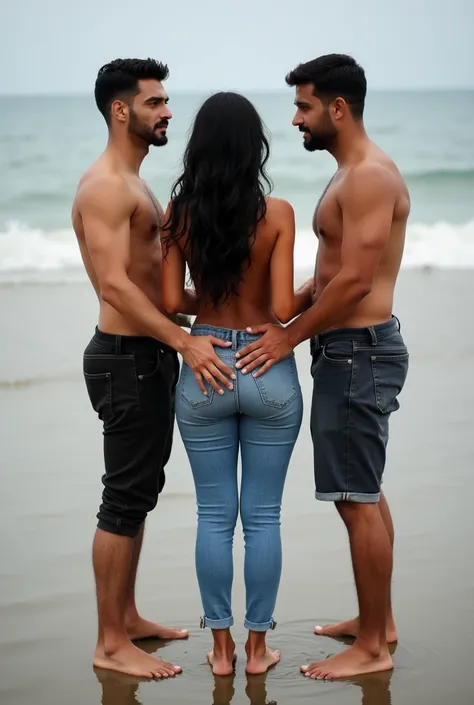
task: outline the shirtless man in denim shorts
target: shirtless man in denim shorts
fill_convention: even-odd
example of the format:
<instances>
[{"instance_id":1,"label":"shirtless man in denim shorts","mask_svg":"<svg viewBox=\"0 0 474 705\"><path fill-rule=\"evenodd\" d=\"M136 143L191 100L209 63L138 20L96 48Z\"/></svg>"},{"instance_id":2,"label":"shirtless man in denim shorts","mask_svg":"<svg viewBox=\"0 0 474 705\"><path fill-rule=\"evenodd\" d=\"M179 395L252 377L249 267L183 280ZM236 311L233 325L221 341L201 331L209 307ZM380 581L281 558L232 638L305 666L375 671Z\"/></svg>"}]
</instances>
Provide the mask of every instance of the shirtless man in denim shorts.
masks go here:
<instances>
[{"instance_id":1,"label":"shirtless man in denim shorts","mask_svg":"<svg viewBox=\"0 0 474 705\"><path fill-rule=\"evenodd\" d=\"M313 227L319 241L312 306L284 329L270 324L251 328L251 333L263 333L261 338L241 351L239 366L248 373L259 367L257 377L307 339L311 341L313 388L311 416L316 492L317 499L334 502L348 530L359 605L359 617L339 624L316 628L315 633L330 636L353 635L356 642L341 654L300 668L305 675L314 679L336 679L392 669L392 661L387 644L397 640L390 595L393 555L393 525L389 509L381 489L391 413L399 408L398 398L408 373L408 352L401 334L399 321L392 313L395 286L403 254L410 200L406 186L394 162L368 138L362 122L367 83L363 69L350 56L331 54L300 65L286 77L288 85L296 87L294 124L303 134L303 144L308 151L327 150L339 164L315 211Z\"/></svg>"}]
</instances>

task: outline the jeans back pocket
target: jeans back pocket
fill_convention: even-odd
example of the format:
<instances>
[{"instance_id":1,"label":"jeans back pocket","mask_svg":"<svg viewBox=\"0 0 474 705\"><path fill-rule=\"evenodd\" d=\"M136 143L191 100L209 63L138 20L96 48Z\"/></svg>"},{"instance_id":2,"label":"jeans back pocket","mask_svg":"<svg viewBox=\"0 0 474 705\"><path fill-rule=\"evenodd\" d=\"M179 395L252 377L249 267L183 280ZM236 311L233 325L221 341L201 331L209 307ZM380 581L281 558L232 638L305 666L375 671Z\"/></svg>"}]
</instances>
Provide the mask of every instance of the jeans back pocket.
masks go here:
<instances>
[{"instance_id":1,"label":"jeans back pocket","mask_svg":"<svg viewBox=\"0 0 474 705\"><path fill-rule=\"evenodd\" d=\"M196 409L211 404L214 396L215 390L203 377L203 383L207 393L205 396L199 387L193 372L185 362L182 363L181 373L178 384L178 392L183 400L193 409Z\"/></svg>"},{"instance_id":2,"label":"jeans back pocket","mask_svg":"<svg viewBox=\"0 0 474 705\"><path fill-rule=\"evenodd\" d=\"M297 396L299 383L294 353L289 357L284 359L275 364L261 376L254 379L256 385L263 403L266 405L281 409L288 405Z\"/></svg>"}]
</instances>

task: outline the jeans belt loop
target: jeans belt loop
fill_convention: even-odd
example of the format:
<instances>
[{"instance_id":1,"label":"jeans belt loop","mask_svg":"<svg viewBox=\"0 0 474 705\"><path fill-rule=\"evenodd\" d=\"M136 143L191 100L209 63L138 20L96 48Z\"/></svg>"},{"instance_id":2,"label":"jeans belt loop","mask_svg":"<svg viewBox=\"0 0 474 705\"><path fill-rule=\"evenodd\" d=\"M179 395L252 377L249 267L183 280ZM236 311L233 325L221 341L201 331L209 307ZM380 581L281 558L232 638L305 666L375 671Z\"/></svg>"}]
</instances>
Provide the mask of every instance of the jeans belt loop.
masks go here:
<instances>
[{"instance_id":1,"label":"jeans belt loop","mask_svg":"<svg viewBox=\"0 0 474 705\"><path fill-rule=\"evenodd\" d=\"M376 332L373 326L369 326L368 329L371 338L371 342L372 346L377 346L378 343L377 336Z\"/></svg>"}]
</instances>

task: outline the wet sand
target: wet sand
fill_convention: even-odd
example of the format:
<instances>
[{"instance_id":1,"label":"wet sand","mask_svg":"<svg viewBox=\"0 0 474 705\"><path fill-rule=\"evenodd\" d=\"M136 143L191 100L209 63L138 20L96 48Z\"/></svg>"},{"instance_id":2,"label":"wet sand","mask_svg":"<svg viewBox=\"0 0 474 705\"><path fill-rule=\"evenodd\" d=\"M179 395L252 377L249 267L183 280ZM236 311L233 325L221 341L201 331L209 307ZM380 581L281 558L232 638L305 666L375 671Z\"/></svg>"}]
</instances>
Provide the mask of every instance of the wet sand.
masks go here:
<instances>
[{"instance_id":1,"label":"wet sand","mask_svg":"<svg viewBox=\"0 0 474 705\"><path fill-rule=\"evenodd\" d=\"M471 272L404 272L399 281L396 310L411 354L410 371L398 414L393 415L385 485L396 527L394 606L400 636L393 673L362 677L355 682L313 683L299 674L299 665L338 652L344 645L313 634L313 626L354 616L356 604L346 533L333 507L314 500L308 415L311 389L308 348L303 344L296 353L305 402L305 419L288 474L282 518L284 569L276 613L277 629L270 634L269 644L282 650L282 661L265 677L244 676L244 603L240 525L236 537L234 599L238 656L235 678L213 678L204 656L211 643L210 631L198 629L201 610L194 570L195 507L192 481L178 432L164 493L148 523L138 585L139 606L146 617L191 630L189 641L164 644L149 642L143 647L183 666L184 673L172 681L143 683L124 676L92 670L91 659L97 627L90 553L101 486L101 433L87 399L81 375L81 353L93 330L97 305L87 285L0 286L0 446L1 450L0 575L0 703L7 705L149 705L153 703L209 705L322 702L331 705L469 705L474 702L474 564L471 556L474 531L472 506L474 326L470 323L474 298Z\"/></svg>"}]
</instances>

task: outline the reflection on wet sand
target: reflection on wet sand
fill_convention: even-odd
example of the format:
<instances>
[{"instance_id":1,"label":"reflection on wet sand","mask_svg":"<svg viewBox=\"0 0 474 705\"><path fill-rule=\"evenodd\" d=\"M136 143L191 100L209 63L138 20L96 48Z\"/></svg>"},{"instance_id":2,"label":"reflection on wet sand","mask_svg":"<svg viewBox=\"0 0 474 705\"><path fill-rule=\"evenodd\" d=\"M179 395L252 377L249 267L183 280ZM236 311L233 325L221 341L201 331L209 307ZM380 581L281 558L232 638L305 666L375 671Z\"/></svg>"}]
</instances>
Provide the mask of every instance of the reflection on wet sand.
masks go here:
<instances>
[{"instance_id":1,"label":"reflection on wet sand","mask_svg":"<svg viewBox=\"0 0 474 705\"><path fill-rule=\"evenodd\" d=\"M260 675L246 676L247 680L245 691L251 705L277 705L277 701L267 699L266 679L268 674L262 674ZM235 675L225 677L214 676L214 685L212 705L231 705L235 692Z\"/></svg>"},{"instance_id":2,"label":"reflection on wet sand","mask_svg":"<svg viewBox=\"0 0 474 705\"><path fill-rule=\"evenodd\" d=\"M390 687L393 671L388 671L379 673L367 675L357 680L352 680L351 683L358 686L362 692L361 705L391 705L392 701Z\"/></svg>"},{"instance_id":3,"label":"reflection on wet sand","mask_svg":"<svg viewBox=\"0 0 474 705\"><path fill-rule=\"evenodd\" d=\"M142 705L139 694L139 684L149 681L118 673L97 669L93 669L102 688L102 694L101 705ZM235 674L228 676L214 676L214 687L212 691L212 705L231 705L235 694ZM259 676L247 676L247 683L245 691L251 705L277 705L276 700L267 700L266 674ZM384 701L381 705L385 705Z\"/></svg>"},{"instance_id":4,"label":"reflection on wet sand","mask_svg":"<svg viewBox=\"0 0 474 705\"><path fill-rule=\"evenodd\" d=\"M94 672L102 688L101 705L143 705L139 693L140 684L152 681L94 668ZM344 684L355 686L361 690L361 705L392 705L390 687L393 671L375 674L371 674L354 679L347 679L337 682ZM270 687L267 682L269 673L260 675L250 676L246 675L246 682L245 693L251 705L279 705L276 700L271 699ZM213 676L209 670L212 691L210 695L212 705L231 705L236 692L235 681L235 673L230 676ZM152 641L140 643L140 647L148 653L153 654L169 642ZM390 649L391 655L396 654L397 644L391 644ZM316 696L321 682L312 682ZM286 704L280 701L280 705L290 705L289 693L285 693ZM337 639L348 646L354 640L348 639ZM273 684L278 687L277 683L281 685L281 677ZM277 669L273 669L271 673L277 673ZM176 678L186 678L184 674Z\"/></svg>"}]
</instances>

